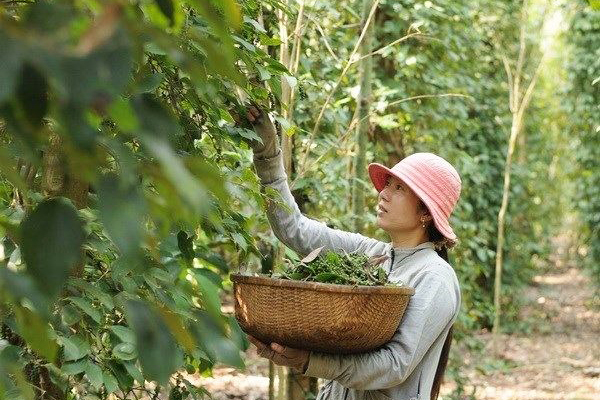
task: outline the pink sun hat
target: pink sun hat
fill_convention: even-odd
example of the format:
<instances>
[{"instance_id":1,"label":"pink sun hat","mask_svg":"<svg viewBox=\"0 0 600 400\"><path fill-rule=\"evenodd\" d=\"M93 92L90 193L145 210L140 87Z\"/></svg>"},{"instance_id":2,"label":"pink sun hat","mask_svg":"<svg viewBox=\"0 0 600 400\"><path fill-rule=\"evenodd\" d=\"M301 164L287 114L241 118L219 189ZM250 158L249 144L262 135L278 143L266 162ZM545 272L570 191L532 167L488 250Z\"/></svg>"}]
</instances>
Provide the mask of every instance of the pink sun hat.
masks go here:
<instances>
[{"instance_id":1,"label":"pink sun hat","mask_svg":"<svg viewBox=\"0 0 600 400\"><path fill-rule=\"evenodd\" d=\"M427 207L433 218L434 224L443 236L453 241L458 239L449 223L449 218L459 198L461 190L461 179L455 168L443 158L431 153L415 153L403 159L390 169L381 164L375 163L369 164L368 171L371 179L377 191L381 192L385 186L387 176L391 175L401 180L412 189Z\"/></svg>"}]
</instances>

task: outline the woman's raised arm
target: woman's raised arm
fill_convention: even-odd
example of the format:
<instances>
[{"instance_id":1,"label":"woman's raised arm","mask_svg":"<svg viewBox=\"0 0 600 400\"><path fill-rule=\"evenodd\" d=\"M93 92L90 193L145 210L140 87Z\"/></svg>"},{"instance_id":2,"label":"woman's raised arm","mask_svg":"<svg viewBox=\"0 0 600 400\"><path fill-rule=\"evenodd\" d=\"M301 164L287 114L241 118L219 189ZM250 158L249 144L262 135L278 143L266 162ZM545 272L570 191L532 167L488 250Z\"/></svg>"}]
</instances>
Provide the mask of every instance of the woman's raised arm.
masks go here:
<instances>
[{"instance_id":1,"label":"woman's raised arm","mask_svg":"<svg viewBox=\"0 0 600 400\"><path fill-rule=\"evenodd\" d=\"M254 161L258 175L263 185L271 187L279 192L285 207L270 201L267 210L267 214L273 231L277 238L289 247L301 255L305 255L317 248L322 246L327 250L353 252L364 252L380 244L383 252L384 244L374 239L357 234L327 227L324 223L308 218L301 213L292 195L287 182L287 177L284 168L280 149L274 157L262 159L256 157Z\"/></svg>"},{"instance_id":2,"label":"woman's raised arm","mask_svg":"<svg viewBox=\"0 0 600 400\"><path fill-rule=\"evenodd\" d=\"M280 193L285 207L272 202L268 205L267 214L272 228L276 236L286 245L300 254L305 255L317 248L323 246L326 250L353 252L365 252L369 249L380 244L383 250L384 244L376 240L356 233L352 233L330 228L323 223L310 219L301 213L292 195L288 185L281 152L275 128L268 115L254 106L250 106L246 117L256 132L260 137L263 143L253 142L249 143L254 150L254 161L257 173L263 186L268 186Z\"/></svg>"}]
</instances>

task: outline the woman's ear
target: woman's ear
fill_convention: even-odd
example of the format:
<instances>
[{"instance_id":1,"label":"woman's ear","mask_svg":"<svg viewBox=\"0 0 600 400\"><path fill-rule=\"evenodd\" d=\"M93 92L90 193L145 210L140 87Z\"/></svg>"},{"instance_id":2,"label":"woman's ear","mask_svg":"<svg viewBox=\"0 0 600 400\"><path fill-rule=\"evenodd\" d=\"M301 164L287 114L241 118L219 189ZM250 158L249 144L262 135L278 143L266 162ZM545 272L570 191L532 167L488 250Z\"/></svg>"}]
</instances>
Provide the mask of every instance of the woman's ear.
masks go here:
<instances>
[{"instance_id":1,"label":"woman's ear","mask_svg":"<svg viewBox=\"0 0 600 400\"><path fill-rule=\"evenodd\" d=\"M432 221L433 219L432 215L427 210L423 212L420 219L422 220L420 221L426 222L424 223Z\"/></svg>"}]
</instances>

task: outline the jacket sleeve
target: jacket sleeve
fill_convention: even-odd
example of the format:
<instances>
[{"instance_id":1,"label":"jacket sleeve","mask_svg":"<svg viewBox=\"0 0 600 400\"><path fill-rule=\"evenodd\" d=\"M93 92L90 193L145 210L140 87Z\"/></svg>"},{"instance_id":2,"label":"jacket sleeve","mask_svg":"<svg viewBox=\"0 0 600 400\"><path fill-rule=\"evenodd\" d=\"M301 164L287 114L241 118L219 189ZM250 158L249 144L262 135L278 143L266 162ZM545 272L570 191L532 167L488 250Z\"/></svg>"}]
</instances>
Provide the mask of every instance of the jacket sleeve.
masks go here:
<instances>
[{"instance_id":1,"label":"jacket sleeve","mask_svg":"<svg viewBox=\"0 0 600 400\"><path fill-rule=\"evenodd\" d=\"M324 223L310 219L301 213L292 195L287 182L287 176L284 169L282 156L280 150L276 157L264 159L254 159L256 170L263 186L268 186L279 192L286 207L270 202L267 207L267 215L274 234L287 246L300 254L305 255L319 247L324 246L326 250L353 252L364 252L373 245L381 243L375 239L369 238L359 234L347 232L327 227Z\"/></svg>"},{"instance_id":2,"label":"jacket sleeve","mask_svg":"<svg viewBox=\"0 0 600 400\"><path fill-rule=\"evenodd\" d=\"M422 274L415 286L415 293L411 299L399 327L390 341L379 349L359 354L347 355L336 355L311 352L305 375L338 381L344 387L360 390L373 390L390 388L400 384L407 379L439 336L445 331L457 312L459 299L451 291L441 276L431 272Z\"/></svg>"}]
</instances>

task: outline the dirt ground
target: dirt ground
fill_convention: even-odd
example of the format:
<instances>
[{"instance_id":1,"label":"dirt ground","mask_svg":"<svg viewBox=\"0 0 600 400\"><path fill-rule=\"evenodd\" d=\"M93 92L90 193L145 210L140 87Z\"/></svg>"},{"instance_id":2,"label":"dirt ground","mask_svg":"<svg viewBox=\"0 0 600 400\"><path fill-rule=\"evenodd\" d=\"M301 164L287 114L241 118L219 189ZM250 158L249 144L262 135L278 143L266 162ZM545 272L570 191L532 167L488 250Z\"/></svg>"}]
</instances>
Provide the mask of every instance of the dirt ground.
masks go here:
<instances>
[{"instance_id":1,"label":"dirt ground","mask_svg":"<svg viewBox=\"0 0 600 400\"><path fill-rule=\"evenodd\" d=\"M475 398L481 400L600 400L600 298L594 295L589 279L579 270L573 267L534 277L534 284L525 293L529 304L522 309L521 320L533 326L529 334L502 335L500 342L500 362L495 361L502 366L495 370L488 366L494 362L488 359L478 360L470 359L467 373L476 392ZM477 335L485 343L491 343L491 334Z\"/></svg>"},{"instance_id":2,"label":"dirt ground","mask_svg":"<svg viewBox=\"0 0 600 400\"><path fill-rule=\"evenodd\" d=\"M521 311L520 319L527 329L521 329L524 333L500 336L499 357L493 357L485 354L492 354L490 344L481 352L467 354L462 372L468 379L467 392L473 394L464 399L491 400L600 400L600 298L594 295L589 278L576 268L559 265L553 272L534 277L533 285L525 291L526 304ZM242 372L229 368L216 368L213 376L193 379L203 385L212 393L214 400L266 400L268 396L268 365L266 361L257 357L253 347L247 351L247 370ZM491 333L482 333L475 336L484 343L491 343ZM442 395L451 392L456 385L451 381L444 385Z\"/></svg>"}]
</instances>

